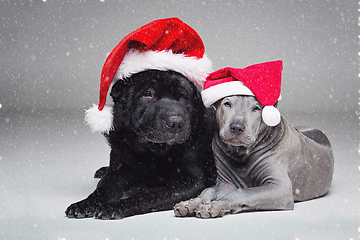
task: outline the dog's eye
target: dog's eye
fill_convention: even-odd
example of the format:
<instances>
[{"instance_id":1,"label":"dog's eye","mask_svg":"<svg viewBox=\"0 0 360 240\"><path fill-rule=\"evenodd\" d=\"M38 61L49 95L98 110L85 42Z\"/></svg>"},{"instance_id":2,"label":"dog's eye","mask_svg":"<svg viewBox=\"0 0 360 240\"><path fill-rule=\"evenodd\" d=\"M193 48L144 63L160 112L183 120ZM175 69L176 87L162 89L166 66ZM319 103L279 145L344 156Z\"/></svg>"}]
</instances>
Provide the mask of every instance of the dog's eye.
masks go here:
<instances>
[{"instance_id":1,"label":"dog's eye","mask_svg":"<svg viewBox=\"0 0 360 240\"><path fill-rule=\"evenodd\" d=\"M225 101L227 102L224 102L224 106L227 107L231 107L231 103L229 101Z\"/></svg>"},{"instance_id":2,"label":"dog's eye","mask_svg":"<svg viewBox=\"0 0 360 240\"><path fill-rule=\"evenodd\" d=\"M142 95L146 97L151 97L152 96L152 92L149 90L147 91Z\"/></svg>"},{"instance_id":3,"label":"dog's eye","mask_svg":"<svg viewBox=\"0 0 360 240\"><path fill-rule=\"evenodd\" d=\"M256 112L261 110L262 109L258 106L256 106L253 108L253 112Z\"/></svg>"}]
</instances>

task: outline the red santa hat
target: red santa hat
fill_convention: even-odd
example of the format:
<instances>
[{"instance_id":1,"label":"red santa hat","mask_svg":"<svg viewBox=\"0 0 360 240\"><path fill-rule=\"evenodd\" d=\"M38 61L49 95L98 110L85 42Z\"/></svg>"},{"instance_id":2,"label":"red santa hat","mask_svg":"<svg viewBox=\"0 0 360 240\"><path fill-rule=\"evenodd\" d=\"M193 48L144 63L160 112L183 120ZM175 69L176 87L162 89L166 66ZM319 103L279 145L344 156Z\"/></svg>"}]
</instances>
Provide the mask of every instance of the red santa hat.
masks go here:
<instances>
[{"instance_id":1,"label":"red santa hat","mask_svg":"<svg viewBox=\"0 0 360 240\"><path fill-rule=\"evenodd\" d=\"M177 18L167 18L153 21L145 25L134 31L121 40L108 56L104 64L101 75L99 104L87 110L85 119L92 129L92 131L107 132L112 128L112 106L105 106L107 94L111 84L119 80L123 80L136 73L150 69L163 70L172 70L181 73L186 77L201 91L206 77L211 71L211 62L204 53L205 49L202 40L195 30Z\"/></svg>"},{"instance_id":2,"label":"red santa hat","mask_svg":"<svg viewBox=\"0 0 360 240\"><path fill-rule=\"evenodd\" d=\"M218 70L212 73L208 76L204 85L204 91L201 92L203 102L206 107L209 107L219 100L227 96L236 95L244 95L255 96L256 98L264 107L262 111L262 118L265 123L270 126L275 126L279 123L281 118L278 109L274 107L275 102L280 99L281 85L281 73L283 68L281 60L252 65L242 69L231 68L229 67Z\"/></svg>"}]
</instances>

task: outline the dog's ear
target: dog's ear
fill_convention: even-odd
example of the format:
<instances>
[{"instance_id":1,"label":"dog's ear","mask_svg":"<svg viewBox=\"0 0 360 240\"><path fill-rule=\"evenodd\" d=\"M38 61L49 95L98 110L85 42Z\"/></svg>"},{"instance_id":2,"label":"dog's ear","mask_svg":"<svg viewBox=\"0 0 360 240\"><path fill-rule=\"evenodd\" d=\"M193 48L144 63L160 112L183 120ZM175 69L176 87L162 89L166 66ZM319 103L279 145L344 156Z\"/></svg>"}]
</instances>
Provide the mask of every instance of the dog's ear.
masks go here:
<instances>
[{"instance_id":1,"label":"dog's ear","mask_svg":"<svg viewBox=\"0 0 360 240\"><path fill-rule=\"evenodd\" d=\"M114 103L113 110L113 124L115 131L118 131L124 127L130 120L129 112L127 106L127 105L131 105L131 98L130 100L129 95L131 96L131 89L126 81L122 80L118 80L112 87L110 94L112 98Z\"/></svg>"},{"instance_id":2,"label":"dog's ear","mask_svg":"<svg viewBox=\"0 0 360 240\"><path fill-rule=\"evenodd\" d=\"M124 85L125 85L123 80L118 80L113 86L111 90L110 95L113 99L115 103L115 101L123 92L124 90Z\"/></svg>"},{"instance_id":3,"label":"dog's ear","mask_svg":"<svg viewBox=\"0 0 360 240\"><path fill-rule=\"evenodd\" d=\"M219 106L220 103L222 99L219 100L212 105L212 107L216 110Z\"/></svg>"}]
</instances>

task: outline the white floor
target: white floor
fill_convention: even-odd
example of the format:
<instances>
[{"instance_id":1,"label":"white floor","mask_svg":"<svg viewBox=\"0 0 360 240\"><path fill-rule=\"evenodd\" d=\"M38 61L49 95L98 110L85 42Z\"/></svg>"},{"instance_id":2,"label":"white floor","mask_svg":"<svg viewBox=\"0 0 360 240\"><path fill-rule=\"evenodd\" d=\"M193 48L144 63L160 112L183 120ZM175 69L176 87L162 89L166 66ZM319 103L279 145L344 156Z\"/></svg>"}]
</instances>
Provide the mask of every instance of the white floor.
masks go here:
<instances>
[{"instance_id":1,"label":"white floor","mask_svg":"<svg viewBox=\"0 0 360 240\"><path fill-rule=\"evenodd\" d=\"M102 239L158 239L165 240L176 239L180 240L197 239L295 239L325 239L360 239L360 166L359 151L359 121L355 115L346 113L318 114L313 113L285 115L289 122L296 126L300 124L318 127L328 134L333 146L335 158L335 174L330 193L323 198L296 204L294 211L261 212L227 215L222 218L205 220L193 218L176 218L171 211L160 212L131 217L122 220L108 221L92 219L67 219L63 212L69 204L84 198L95 189L97 180L93 179L93 173L100 167L108 164L109 149L103 137L98 134L91 134L89 128L83 124L83 114L80 110L73 113L39 114L0 114L0 239L53 239L57 240Z\"/></svg>"}]
</instances>

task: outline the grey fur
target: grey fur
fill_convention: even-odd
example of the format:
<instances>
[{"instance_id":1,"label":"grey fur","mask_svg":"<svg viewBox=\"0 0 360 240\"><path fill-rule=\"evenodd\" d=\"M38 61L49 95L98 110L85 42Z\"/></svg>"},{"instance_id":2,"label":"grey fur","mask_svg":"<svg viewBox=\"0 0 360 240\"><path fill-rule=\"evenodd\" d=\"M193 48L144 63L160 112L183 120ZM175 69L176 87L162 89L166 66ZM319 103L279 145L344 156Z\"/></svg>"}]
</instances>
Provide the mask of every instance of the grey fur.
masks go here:
<instances>
[{"instance_id":1,"label":"grey fur","mask_svg":"<svg viewBox=\"0 0 360 240\"><path fill-rule=\"evenodd\" d=\"M283 117L280 123L274 127L266 126L261 119L261 112L263 107L254 97L246 96L233 96L227 97L216 103L216 117L219 128L213 139L212 146L217 168L217 185L206 189L196 198L181 202L174 207L175 216L187 216L195 213L197 217L206 218L222 216L226 212L236 213L245 211L264 210L290 210L294 208L294 202L309 200L323 196L328 193L332 181L334 166L333 155L329 140L324 133L317 129L302 127L295 128L289 125Z\"/></svg>"}]
</instances>

